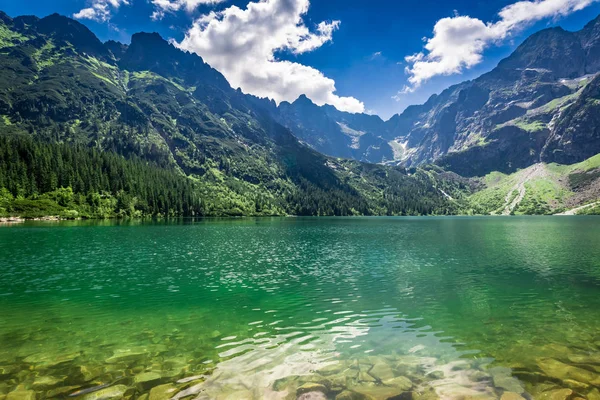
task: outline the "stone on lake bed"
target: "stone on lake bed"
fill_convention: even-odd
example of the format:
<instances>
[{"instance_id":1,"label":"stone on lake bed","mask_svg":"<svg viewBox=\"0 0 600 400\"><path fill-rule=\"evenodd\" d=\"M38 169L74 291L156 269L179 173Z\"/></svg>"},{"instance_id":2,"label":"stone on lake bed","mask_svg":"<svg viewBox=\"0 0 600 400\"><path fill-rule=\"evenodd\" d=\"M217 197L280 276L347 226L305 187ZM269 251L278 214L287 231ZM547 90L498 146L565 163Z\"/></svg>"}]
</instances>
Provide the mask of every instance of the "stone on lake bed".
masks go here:
<instances>
[{"instance_id":1,"label":"stone on lake bed","mask_svg":"<svg viewBox=\"0 0 600 400\"><path fill-rule=\"evenodd\" d=\"M585 364L600 365L600 353L593 353L595 354L583 355L579 355L571 354L568 356L568 360L573 363L576 364Z\"/></svg>"},{"instance_id":2,"label":"stone on lake bed","mask_svg":"<svg viewBox=\"0 0 600 400\"><path fill-rule=\"evenodd\" d=\"M600 400L600 390L599 390L596 388L595 388L588 392L586 397L587 397L588 400Z\"/></svg>"},{"instance_id":3,"label":"stone on lake bed","mask_svg":"<svg viewBox=\"0 0 600 400\"><path fill-rule=\"evenodd\" d=\"M129 349L119 349L115 351L112 356L106 359L106 363L112 364L113 363L127 362L142 358L149 354L149 350L146 348L131 348Z\"/></svg>"},{"instance_id":4,"label":"stone on lake bed","mask_svg":"<svg viewBox=\"0 0 600 400\"><path fill-rule=\"evenodd\" d=\"M524 388L519 380L513 377L509 376L493 376L493 383L496 388L499 388L509 392L522 393L524 392Z\"/></svg>"},{"instance_id":5,"label":"stone on lake bed","mask_svg":"<svg viewBox=\"0 0 600 400\"><path fill-rule=\"evenodd\" d=\"M376 382L376 379L367 372L361 370L358 375L358 381L361 382Z\"/></svg>"},{"instance_id":6,"label":"stone on lake bed","mask_svg":"<svg viewBox=\"0 0 600 400\"><path fill-rule=\"evenodd\" d=\"M64 378L58 378L50 376L42 376L36 378L32 384L32 388L36 390L40 390L44 391L54 387L58 386L64 382Z\"/></svg>"},{"instance_id":7,"label":"stone on lake bed","mask_svg":"<svg viewBox=\"0 0 600 400\"><path fill-rule=\"evenodd\" d=\"M313 392L307 392L302 394L297 397L297 400L327 400L326 396L323 392L317 391Z\"/></svg>"},{"instance_id":8,"label":"stone on lake bed","mask_svg":"<svg viewBox=\"0 0 600 400\"><path fill-rule=\"evenodd\" d=\"M104 369L103 368L98 366L94 367L84 365L79 367L79 371L83 380L86 381L86 382L98 377L104 373Z\"/></svg>"},{"instance_id":9,"label":"stone on lake bed","mask_svg":"<svg viewBox=\"0 0 600 400\"><path fill-rule=\"evenodd\" d=\"M377 363L370 369L369 374L379 380L382 381L391 379L395 377L395 375L390 366L386 363Z\"/></svg>"},{"instance_id":10,"label":"stone on lake bed","mask_svg":"<svg viewBox=\"0 0 600 400\"><path fill-rule=\"evenodd\" d=\"M513 392L504 392L501 397L500 400L525 400L525 398L521 396L521 394Z\"/></svg>"},{"instance_id":11,"label":"stone on lake bed","mask_svg":"<svg viewBox=\"0 0 600 400\"><path fill-rule=\"evenodd\" d=\"M159 384L161 382L162 376L155 372L144 372L138 374L134 376L133 381L136 387L140 392L144 392Z\"/></svg>"},{"instance_id":12,"label":"stone on lake bed","mask_svg":"<svg viewBox=\"0 0 600 400\"><path fill-rule=\"evenodd\" d=\"M555 389L557 390L553 390L540 393L537 397L537 399L542 400L566 400L570 399L574 392L570 389Z\"/></svg>"},{"instance_id":13,"label":"stone on lake bed","mask_svg":"<svg viewBox=\"0 0 600 400\"><path fill-rule=\"evenodd\" d=\"M77 398L79 400L106 400L119 399L123 398L125 394L129 389L126 385L116 385L105 388L99 390L82 396Z\"/></svg>"},{"instance_id":14,"label":"stone on lake bed","mask_svg":"<svg viewBox=\"0 0 600 400\"><path fill-rule=\"evenodd\" d=\"M164 400L171 399L176 393L178 389L174 385L170 384L163 384L165 385L160 385L152 388L150 391L148 400Z\"/></svg>"},{"instance_id":15,"label":"stone on lake bed","mask_svg":"<svg viewBox=\"0 0 600 400\"><path fill-rule=\"evenodd\" d=\"M296 392L297 396L299 396L306 393L313 392L320 392L325 394L328 392L328 388L324 385L323 384L310 382L311 383L306 383L297 388Z\"/></svg>"},{"instance_id":16,"label":"stone on lake bed","mask_svg":"<svg viewBox=\"0 0 600 400\"><path fill-rule=\"evenodd\" d=\"M48 390L45 394L47 398L60 397L66 397L67 394L74 392L81 387L79 386L62 386L64 387L59 387L54 389Z\"/></svg>"},{"instance_id":17,"label":"stone on lake bed","mask_svg":"<svg viewBox=\"0 0 600 400\"><path fill-rule=\"evenodd\" d=\"M549 377L563 381L566 380L571 380L588 384L595 386L600 386L600 374L578 367L563 363L557 360L550 358L544 358L542 359L538 359L537 364L540 369Z\"/></svg>"},{"instance_id":18,"label":"stone on lake bed","mask_svg":"<svg viewBox=\"0 0 600 400\"><path fill-rule=\"evenodd\" d=\"M344 368L344 365L338 362L339 363L332 364L324 367L318 370L317 372L322 375L327 376L336 374L342 372Z\"/></svg>"},{"instance_id":19,"label":"stone on lake bed","mask_svg":"<svg viewBox=\"0 0 600 400\"><path fill-rule=\"evenodd\" d=\"M335 400L370 400L366 395L352 391L348 390L345 390L338 394L335 398Z\"/></svg>"},{"instance_id":20,"label":"stone on lake bed","mask_svg":"<svg viewBox=\"0 0 600 400\"><path fill-rule=\"evenodd\" d=\"M387 386L391 386L400 389L404 390L408 390L412 388L413 384L411 380L403 376L399 376L394 378L393 378L383 381L383 384Z\"/></svg>"},{"instance_id":21,"label":"stone on lake bed","mask_svg":"<svg viewBox=\"0 0 600 400\"><path fill-rule=\"evenodd\" d=\"M397 387L386 386L381 384L371 383L367 383L356 386L351 387L350 389L356 392L365 396L370 399L383 399L394 398L401 395L407 391Z\"/></svg>"},{"instance_id":22,"label":"stone on lake bed","mask_svg":"<svg viewBox=\"0 0 600 400\"><path fill-rule=\"evenodd\" d=\"M32 390L17 390L12 392L11 392L6 396L6 400L36 400L36 392Z\"/></svg>"}]
</instances>

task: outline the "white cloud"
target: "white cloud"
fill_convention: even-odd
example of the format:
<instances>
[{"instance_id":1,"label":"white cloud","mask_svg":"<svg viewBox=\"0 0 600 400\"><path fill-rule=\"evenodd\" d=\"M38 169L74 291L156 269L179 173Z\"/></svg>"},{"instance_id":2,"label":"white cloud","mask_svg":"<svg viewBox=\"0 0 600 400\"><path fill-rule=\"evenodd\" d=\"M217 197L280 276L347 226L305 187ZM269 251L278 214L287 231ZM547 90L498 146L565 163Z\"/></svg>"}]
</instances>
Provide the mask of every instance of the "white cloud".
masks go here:
<instances>
[{"instance_id":1,"label":"white cloud","mask_svg":"<svg viewBox=\"0 0 600 400\"><path fill-rule=\"evenodd\" d=\"M499 13L499 21L485 23L479 19L457 15L439 20L434 27L433 37L426 39L425 51L405 57L407 64L406 71L409 75L409 83L400 93L412 92L422 84L435 76L457 74L478 64L482 61L483 51L491 45L499 43L525 28L530 24L546 18L559 18L580 10L599 0L534 0L530 1L520 1L504 7Z\"/></svg>"},{"instance_id":2,"label":"white cloud","mask_svg":"<svg viewBox=\"0 0 600 400\"><path fill-rule=\"evenodd\" d=\"M306 94L317 105L330 104L341 110L352 112L361 112L365 109L363 103L353 97L341 97L336 94L335 82L316 69L296 62L281 60L276 57L277 53L283 51L300 54L312 51L332 40L332 34L339 27L340 21L321 22L311 31L305 24L303 18L309 7L309 0L261 0L257 2L250 2L244 10L235 5L218 12L212 12L197 19L187 33L179 47L199 54L212 66L221 71L233 86L258 96L271 98L278 102L285 101L293 101L302 94Z\"/></svg>"},{"instance_id":3,"label":"white cloud","mask_svg":"<svg viewBox=\"0 0 600 400\"><path fill-rule=\"evenodd\" d=\"M166 13L178 11L184 8L186 12L190 13L194 10L201 5L211 5L221 3L226 0L151 0L153 5L157 8L152 15L152 20L158 20L163 18Z\"/></svg>"},{"instance_id":4,"label":"white cloud","mask_svg":"<svg viewBox=\"0 0 600 400\"><path fill-rule=\"evenodd\" d=\"M110 20L111 14L113 10L117 10L122 4L128 5L130 0L92 0L90 7L81 10L73 15L74 18L79 19L88 19L93 20L99 22L105 22Z\"/></svg>"}]
</instances>

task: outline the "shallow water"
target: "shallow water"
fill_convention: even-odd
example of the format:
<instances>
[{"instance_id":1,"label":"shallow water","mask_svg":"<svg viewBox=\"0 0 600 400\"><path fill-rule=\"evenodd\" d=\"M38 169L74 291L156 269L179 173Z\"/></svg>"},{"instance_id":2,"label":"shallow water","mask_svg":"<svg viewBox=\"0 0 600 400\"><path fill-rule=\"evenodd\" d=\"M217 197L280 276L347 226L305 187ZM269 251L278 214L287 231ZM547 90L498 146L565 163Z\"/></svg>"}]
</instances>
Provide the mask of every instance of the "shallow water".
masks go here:
<instances>
[{"instance_id":1,"label":"shallow water","mask_svg":"<svg viewBox=\"0 0 600 400\"><path fill-rule=\"evenodd\" d=\"M124 223L112 222L30 223L0 228L0 395L13 392L12 396L65 397L79 390L107 384L112 386L73 398L144 398L153 389L151 398L274 398L295 398L304 391L321 391L330 399L347 390L380 399L408 393L414 398L498 398L516 393L525 398L575 398L600 399L600 219L593 217L532 217L458 218L297 218L187 221L175 223ZM299 390L307 381L323 385Z\"/></svg>"}]
</instances>

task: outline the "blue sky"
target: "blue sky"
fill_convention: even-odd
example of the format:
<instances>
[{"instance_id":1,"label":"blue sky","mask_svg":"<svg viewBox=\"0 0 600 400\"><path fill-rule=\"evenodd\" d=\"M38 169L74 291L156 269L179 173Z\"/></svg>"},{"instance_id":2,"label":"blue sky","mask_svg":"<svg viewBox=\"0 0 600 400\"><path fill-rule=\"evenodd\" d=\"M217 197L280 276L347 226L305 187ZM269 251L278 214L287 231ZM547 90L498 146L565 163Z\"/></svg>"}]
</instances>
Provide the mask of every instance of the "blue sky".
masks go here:
<instances>
[{"instance_id":1,"label":"blue sky","mask_svg":"<svg viewBox=\"0 0 600 400\"><path fill-rule=\"evenodd\" d=\"M437 0L399 1L369 0L262 0L265 5L246 12L250 0L94 0L0 0L0 9L12 16L27 14L43 16L56 12L70 16L75 15L103 40L113 39L128 43L132 33L140 31L156 31L166 38L172 38L183 48L196 52L222 72L234 86L241 86L244 91L281 100L292 100L301 92L306 92L317 104L328 103L349 111L366 111L375 113L386 119L410 105L424 102L431 95L455 83L474 78L492 68L530 34L542 28L559 25L568 30L577 30L600 13L600 2L592 0L539 0L535 2L495 0L481 1L467 0L441 1ZM80 10L98 10L97 3L104 14L87 15ZM433 39L429 49L424 49L424 38ZM212 11L225 13L201 18ZM246 42L239 43L240 37L249 38ZM418 55L408 62L405 57ZM437 34L432 33L437 23Z\"/></svg>"}]
</instances>

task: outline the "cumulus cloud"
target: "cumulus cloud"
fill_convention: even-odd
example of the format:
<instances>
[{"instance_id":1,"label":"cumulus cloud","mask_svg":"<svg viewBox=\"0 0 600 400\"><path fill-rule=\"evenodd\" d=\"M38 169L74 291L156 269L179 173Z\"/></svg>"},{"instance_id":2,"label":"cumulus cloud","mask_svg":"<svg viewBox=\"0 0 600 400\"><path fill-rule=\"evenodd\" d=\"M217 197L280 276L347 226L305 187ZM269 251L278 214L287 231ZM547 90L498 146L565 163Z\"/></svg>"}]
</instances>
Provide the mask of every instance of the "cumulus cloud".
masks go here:
<instances>
[{"instance_id":1,"label":"cumulus cloud","mask_svg":"<svg viewBox=\"0 0 600 400\"><path fill-rule=\"evenodd\" d=\"M92 0L90 7L81 10L73 15L74 18L79 19L86 19L93 20L99 22L105 22L109 20L113 11L118 9L122 4L128 5L130 1L126 0Z\"/></svg>"},{"instance_id":2,"label":"cumulus cloud","mask_svg":"<svg viewBox=\"0 0 600 400\"><path fill-rule=\"evenodd\" d=\"M231 6L219 12L211 12L198 18L178 46L183 49L195 52L224 74L233 87L239 87L246 92L259 96L271 98L278 102L285 101L293 101L302 94L306 94L317 105L330 104L343 111L361 112L365 109L363 103L353 97L341 97L336 94L335 82L316 69L296 62L278 59L277 54L284 51L300 54L312 51L331 41L333 33L339 27L340 21L321 22L311 30L305 23L303 19L309 8L309 0L263 0L256 2L250 2L244 10L236 6Z\"/></svg>"},{"instance_id":3,"label":"cumulus cloud","mask_svg":"<svg viewBox=\"0 0 600 400\"><path fill-rule=\"evenodd\" d=\"M193 11L201 5L211 5L221 3L226 0L152 0L152 4L155 6L156 10L153 12L152 17L153 20L158 20L163 18L166 13L170 13L178 11L182 9L189 13Z\"/></svg>"},{"instance_id":4,"label":"cumulus cloud","mask_svg":"<svg viewBox=\"0 0 600 400\"><path fill-rule=\"evenodd\" d=\"M599 0L534 0L530 1L520 1L504 7L499 13L498 21L485 23L479 19L457 15L439 20L434 26L433 37L426 39L425 51L405 57L407 64L406 71L409 76L409 85L405 86L401 93L412 92L422 84L435 76L457 74L478 64L482 61L484 50L491 45L500 43L515 33L525 28L530 24L548 18L559 18L580 10Z\"/></svg>"}]
</instances>

